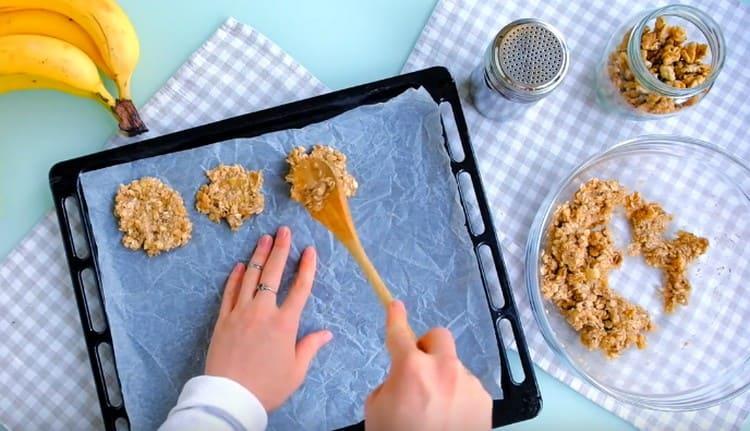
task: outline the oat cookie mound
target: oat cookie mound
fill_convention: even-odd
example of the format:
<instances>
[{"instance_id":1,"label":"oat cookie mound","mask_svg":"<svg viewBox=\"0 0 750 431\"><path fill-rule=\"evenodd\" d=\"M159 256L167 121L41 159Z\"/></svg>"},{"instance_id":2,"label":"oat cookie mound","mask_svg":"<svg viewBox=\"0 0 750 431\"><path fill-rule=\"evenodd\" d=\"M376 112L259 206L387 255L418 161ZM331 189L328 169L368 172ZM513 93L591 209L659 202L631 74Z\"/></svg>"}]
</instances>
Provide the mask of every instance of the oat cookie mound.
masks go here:
<instances>
[{"instance_id":1,"label":"oat cookie mound","mask_svg":"<svg viewBox=\"0 0 750 431\"><path fill-rule=\"evenodd\" d=\"M582 343L590 349L601 349L610 359L619 356L621 352L633 345L643 349L646 345L645 334L654 328L646 309L630 302L609 288L608 273L621 265L622 255L614 246L608 223L615 208L624 204L625 189L616 182L593 179L582 185L571 200L559 206L554 213L548 232L548 242L542 254L541 274L542 278L541 289L543 296L553 302L571 326L579 333Z\"/></svg>"},{"instance_id":2,"label":"oat cookie mound","mask_svg":"<svg viewBox=\"0 0 750 431\"><path fill-rule=\"evenodd\" d=\"M205 173L210 182L201 186L196 194L196 209L200 212L207 215L210 220L218 223L224 218L232 230L238 230L247 219L262 212L264 208L264 196L262 192L263 178L261 171L249 171L240 165L220 165Z\"/></svg>"},{"instance_id":3,"label":"oat cookie mound","mask_svg":"<svg viewBox=\"0 0 750 431\"><path fill-rule=\"evenodd\" d=\"M332 169L347 198L352 196L356 193L358 186L356 179L347 172L347 160L345 155L332 147L321 145L315 145L309 155L302 146L292 150L286 159L290 169L285 180L291 184L291 198L304 206L311 211L319 211L322 207L324 202L334 185L321 181L311 184L298 181L295 172L301 161L310 158L314 158L326 161Z\"/></svg>"},{"instance_id":4,"label":"oat cookie mound","mask_svg":"<svg viewBox=\"0 0 750 431\"><path fill-rule=\"evenodd\" d=\"M670 240L663 237L672 216L667 213L656 203L643 201L639 193L635 192L625 198L626 215L630 223L633 237L633 241L630 247L631 254L642 254L647 264L663 271L664 275L663 297L665 311L671 313L680 305L687 305L692 287L687 277L687 265L707 251L709 244L708 240L685 231L678 231L675 238Z\"/></svg>"},{"instance_id":5,"label":"oat cookie mound","mask_svg":"<svg viewBox=\"0 0 750 431\"><path fill-rule=\"evenodd\" d=\"M173 189L158 179L151 177L144 177L128 184L120 186L115 197L115 203L114 214L118 221L119 229L123 233L122 242L125 247L135 250L143 249L150 256L155 256L163 252L185 245L191 239L192 227L182 197Z\"/></svg>"}]
</instances>

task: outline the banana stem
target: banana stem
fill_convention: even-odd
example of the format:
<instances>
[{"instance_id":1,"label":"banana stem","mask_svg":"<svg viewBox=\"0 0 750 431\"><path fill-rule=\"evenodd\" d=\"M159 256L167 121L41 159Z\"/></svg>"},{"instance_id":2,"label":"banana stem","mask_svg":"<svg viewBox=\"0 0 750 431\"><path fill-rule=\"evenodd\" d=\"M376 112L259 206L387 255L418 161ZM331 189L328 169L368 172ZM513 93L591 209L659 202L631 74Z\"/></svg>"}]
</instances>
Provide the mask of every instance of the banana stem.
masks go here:
<instances>
[{"instance_id":1,"label":"banana stem","mask_svg":"<svg viewBox=\"0 0 750 431\"><path fill-rule=\"evenodd\" d=\"M127 80L122 80L120 76L116 76L114 79L118 89L119 98L125 100L132 100L130 84L130 78L126 79Z\"/></svg>"},{"instance_id":2,"label":"banana stem","mask_svg":"<svg viewBox=\"0 0 750 431\"><path fill-rule=\"evenodd\" d=\"M131 100L117 99L113 112L118 122L120 131L129 137L135 136L146 132L149 130L142 121L138 112Z\"/></svg>"}]
</instances>

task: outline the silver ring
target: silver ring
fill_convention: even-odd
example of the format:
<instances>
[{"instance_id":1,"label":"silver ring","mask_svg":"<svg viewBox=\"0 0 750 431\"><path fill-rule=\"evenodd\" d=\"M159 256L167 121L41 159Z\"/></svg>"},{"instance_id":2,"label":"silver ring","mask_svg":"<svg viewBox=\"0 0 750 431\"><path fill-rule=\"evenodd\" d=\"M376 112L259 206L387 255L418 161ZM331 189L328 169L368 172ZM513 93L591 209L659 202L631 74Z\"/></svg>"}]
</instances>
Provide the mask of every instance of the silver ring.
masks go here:
<instances>
[{"instance_id":1,"label":"silver ring","mask_svg":"<svg viewBox=\"0 0 750 431\"><path fill-rule=\"evenodd\" d=\"M268 285L264 283L260 283L257 287L256 290L257 292L261 292L265 291L270 292L274 294L278 294L278 290L275 289Z\"/></svg>"},{"instance_id":2,"label":"silver ring","mask_svg":"<svg viewBox=\"0 0 750 431\"><path fill-rule=\"evenodd\" d=\"M252 262L249 262L248 266L250 267L258 270L261 271L263 270L263 265Z\"/></svg>"}]
</instances>

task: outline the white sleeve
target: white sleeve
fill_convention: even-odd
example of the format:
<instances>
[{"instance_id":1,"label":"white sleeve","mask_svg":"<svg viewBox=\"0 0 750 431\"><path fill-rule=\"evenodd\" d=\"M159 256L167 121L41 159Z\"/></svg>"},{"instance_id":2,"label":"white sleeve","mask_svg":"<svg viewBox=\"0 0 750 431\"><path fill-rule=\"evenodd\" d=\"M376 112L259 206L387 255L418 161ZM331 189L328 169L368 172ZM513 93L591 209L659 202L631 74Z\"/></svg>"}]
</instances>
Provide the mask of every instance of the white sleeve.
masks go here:
<instances>
[{"instance_id":1,"label":"white sleeve","mask_svg":"<svg viewBox=\"0 0 750 431\"><path fill-rule=\"evenodd\" d=\"M249 391L237 382L227 378L205 375L192 378L184 386L176 405L170 412L166 420L158 430L163 431L177 431L190 430L213 431L265 431L267 424L267 413L257 398Z\"/></svg>"}]
</instances>

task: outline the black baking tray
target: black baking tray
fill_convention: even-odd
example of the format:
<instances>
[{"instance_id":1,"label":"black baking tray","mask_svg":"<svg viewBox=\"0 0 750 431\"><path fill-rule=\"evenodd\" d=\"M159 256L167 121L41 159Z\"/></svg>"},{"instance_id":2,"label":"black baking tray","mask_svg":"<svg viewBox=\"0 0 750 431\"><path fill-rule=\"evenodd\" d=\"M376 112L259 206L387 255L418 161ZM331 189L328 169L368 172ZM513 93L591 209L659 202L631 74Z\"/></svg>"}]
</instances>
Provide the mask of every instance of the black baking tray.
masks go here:
<instances>
[{"instance_id":1,"label":"black baking tray","mask_svg":"<svg viewBox=\"0 0 750 431\"><path fill-rule=\"evenodd\" d=\"M127 419L127 409L121 402L111 402L108 393L114 385L107 370L111 366L100 352L100 345L111 345L112 339L105 313L105 329L96 330L91 317L95 308L105 310L101 303L94 304L102 295L97 260L97 253L79 180L81 173L141 159L194 148L236 138L247 138L285 129L296 128L323 121L360 106L385 102L410 88L424 87L438 104L450 107L451 116L441 114L444 127L445 147L449 154L457 148L463 149L464 159L451 157L451 169L457 181L459 174L470 176L475 200L468 196L465 188L459 187L462 205L467 219L467 229L475 248L482 275L485 294L492 319L500 355L502 399L494 400L492 418L493 428L535 417L541 409L542 400L508 279L507 274L461 106L455 82L445 67L435 67L346 89L186 130L58 163L51 168L49 178L63 241L104 423L106 430L120 430ZM510 323L524 377L520 382L513 379L500 325L503 318ZM82 277L85 270L92 270L96 276L98 297L87 297ZM490 273L495 270L500 285L503 305L498 307L492 299ZM475 235L469 227L470 217L480 217L485 227L481 234ZM479 254L480 245L491 249L494 268L481 261ZM77 252L74 236L86 242L88 253ZM69 198L76 200L81 214L74 214L66 202ZM363 430L365 425L361 422L341 429L350 430ZM82 222L82 236L74 224L79 215ZM453 135L446 130L457 131Z\"/></svg>"}]
</instances>

